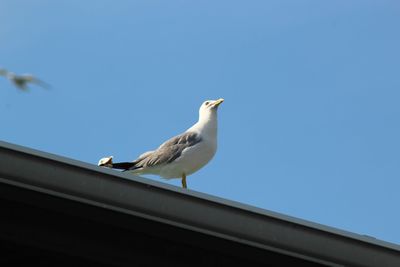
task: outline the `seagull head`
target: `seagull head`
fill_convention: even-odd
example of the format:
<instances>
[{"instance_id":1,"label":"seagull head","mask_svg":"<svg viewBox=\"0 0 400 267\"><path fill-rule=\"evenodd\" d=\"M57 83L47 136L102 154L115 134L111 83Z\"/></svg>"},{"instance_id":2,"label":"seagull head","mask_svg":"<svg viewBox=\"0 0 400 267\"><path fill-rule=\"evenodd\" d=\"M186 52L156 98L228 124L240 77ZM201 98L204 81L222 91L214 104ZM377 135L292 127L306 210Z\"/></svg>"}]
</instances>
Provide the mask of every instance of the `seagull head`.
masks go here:
<instances>
[{"instance_id":1,"label":"seagull head","mask_svg":"<svg viewBox=\"0 0 400 267\"><path fill-rule=\"evenodd\" d=\"M221 98L217 100L208 100L204 101L199 110L199 119L202 120L206 120L206 121L216 117L218 106L225 100Z\"/></svg>"},{"instance_id":2,"label":"seagull head","mask_svg":"<svg viewBox=\"0 0 400 267\"><path fill-rule=\"evenodd\" d=\"M225 100L221 98L217 100L208 100L204 101L200 108L200 113L211 112L217 110L218 106Z\"/></svg>"},{"instance_id":3,"label":"seagull head","mask_svg":"<svg viewBox=\"0 0 400 267\"><path fill-rule=\"evenodd\" d=\"M5 76L6 77L8 73L9 72L5 69L0 68L0 74L1 76Z\"/></svg>"}]
</instances>

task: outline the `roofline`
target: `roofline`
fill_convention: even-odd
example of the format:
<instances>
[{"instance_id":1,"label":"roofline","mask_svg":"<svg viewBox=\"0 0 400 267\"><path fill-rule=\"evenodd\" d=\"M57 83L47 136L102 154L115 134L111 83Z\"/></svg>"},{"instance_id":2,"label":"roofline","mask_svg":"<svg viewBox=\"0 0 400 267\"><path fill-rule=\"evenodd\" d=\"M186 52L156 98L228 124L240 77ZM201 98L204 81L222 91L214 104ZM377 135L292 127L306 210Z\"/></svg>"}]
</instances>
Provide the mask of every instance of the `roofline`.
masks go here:
<instances>
[{"instance_id":1,"label":"roofline","mask_svg":"<svg viewBox=\"0 0 400 267\"><path fill-rule=\"evenodd\" d=\"M0 182L45 193L56 196L93 205L195 231L234 241L244 244L293 256L316 262L334 265L371 266L400 266L400 246L395 244L341 230L224 199L162 183L126 173L122 173L79 161L0 141Z\"/></svg>"}]
</instances>

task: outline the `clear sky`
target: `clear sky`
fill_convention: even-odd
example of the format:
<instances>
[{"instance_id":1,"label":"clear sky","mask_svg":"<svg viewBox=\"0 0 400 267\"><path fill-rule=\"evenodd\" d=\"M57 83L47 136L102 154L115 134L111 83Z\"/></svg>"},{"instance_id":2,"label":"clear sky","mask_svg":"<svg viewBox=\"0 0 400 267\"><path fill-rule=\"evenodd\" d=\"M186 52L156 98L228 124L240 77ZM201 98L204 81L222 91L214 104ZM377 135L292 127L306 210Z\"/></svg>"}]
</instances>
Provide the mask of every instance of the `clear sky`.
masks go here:
<instances>
[{"instance_id":1,"label":"clear sky","mask_svg":"<svg viewBox=\"0 0 400 267\"><path fill-rule=\"evenodd\" d=\"M115 162L132 160L141 153L155 148L168 138L184 131L197 121L199 105L206 99L226 98L219 110L219 147L215 158L200 171L188 177L188 185L191 189L322 224L400 244L400 123L400 2L380 0L297 1L162 1L0 0L0 66L18 73L32 73L52 85L51 91L32 86L29 93L19 91L0 76L0 140L9 142L95 164L103 156L114 155ZM180 186L180 180L166 181L151 175L154 180Z\"/></svg>"}]
</instances>

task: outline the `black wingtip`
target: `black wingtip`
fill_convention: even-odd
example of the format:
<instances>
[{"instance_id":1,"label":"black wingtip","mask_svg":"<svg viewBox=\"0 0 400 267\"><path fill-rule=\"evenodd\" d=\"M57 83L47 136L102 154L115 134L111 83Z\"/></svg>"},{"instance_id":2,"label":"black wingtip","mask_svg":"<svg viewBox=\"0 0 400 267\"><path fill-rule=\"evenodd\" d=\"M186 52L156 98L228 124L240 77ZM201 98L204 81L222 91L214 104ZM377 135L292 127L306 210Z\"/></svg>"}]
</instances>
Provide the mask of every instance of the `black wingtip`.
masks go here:
<instances>
[{"instance_id":1,"label":"black wingtip","mask_svg":"<svg viewBox=\"0 0 400 267\"><path fill-rule=\"evenodd\" d=\"M112 168L115 169L128 170L136 165L135 164L134 162L120 162L118 163L114 163L112 164Z\"/></svg>"}]
</instances>

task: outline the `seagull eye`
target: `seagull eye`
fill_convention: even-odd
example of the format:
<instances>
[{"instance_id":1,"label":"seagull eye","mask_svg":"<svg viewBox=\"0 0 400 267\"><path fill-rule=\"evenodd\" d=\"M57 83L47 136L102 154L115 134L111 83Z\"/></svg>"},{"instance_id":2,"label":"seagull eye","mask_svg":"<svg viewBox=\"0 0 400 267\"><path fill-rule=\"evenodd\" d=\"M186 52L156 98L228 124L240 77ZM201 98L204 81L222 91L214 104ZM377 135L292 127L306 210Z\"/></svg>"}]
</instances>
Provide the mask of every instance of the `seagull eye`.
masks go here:
<instances>
[{"instance_id":1,"label":"seagull eye","mask_svg":"<svg viewBox=\"0 0 400 267\"><path fill-rule=\"evenodd\" d=\"M208 106L210 102L208 101L206 101L205 104L206 105Z\"/></svg>"}]
</instances>

